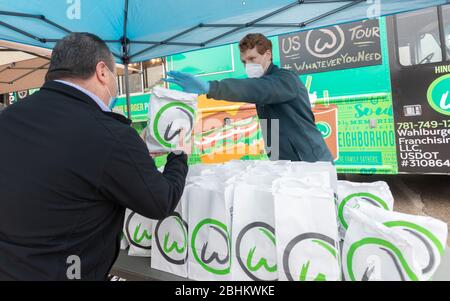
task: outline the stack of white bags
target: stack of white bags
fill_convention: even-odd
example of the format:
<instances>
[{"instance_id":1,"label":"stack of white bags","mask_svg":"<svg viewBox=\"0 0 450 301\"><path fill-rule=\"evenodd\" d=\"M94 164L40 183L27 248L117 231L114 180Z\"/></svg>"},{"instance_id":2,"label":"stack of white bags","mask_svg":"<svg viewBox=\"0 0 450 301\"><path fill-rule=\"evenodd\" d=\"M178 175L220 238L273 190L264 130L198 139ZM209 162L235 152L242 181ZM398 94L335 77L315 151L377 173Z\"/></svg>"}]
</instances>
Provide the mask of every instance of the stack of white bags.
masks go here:
<instances>
[{"instance_id":1,"label":"stack of white bags","mask_svg":"<svg viewBox=\"0 0 450 301\"><path fill-rule=\"evenodd\" d=\"M232 161L225 164L191 166L182 198L173 215L161 221L151 220L128 211L125 218L123 249L130 245L129 256L151 256L151 267L195 280L315 281L430 280L439 265L446 246L447 226L444 222L429 217L415 216L393 212L394 199L386 182L356 183L337 180L336 169L332 164L323 162L313 163L282 161Z\"/></svg>"}]
</instances>

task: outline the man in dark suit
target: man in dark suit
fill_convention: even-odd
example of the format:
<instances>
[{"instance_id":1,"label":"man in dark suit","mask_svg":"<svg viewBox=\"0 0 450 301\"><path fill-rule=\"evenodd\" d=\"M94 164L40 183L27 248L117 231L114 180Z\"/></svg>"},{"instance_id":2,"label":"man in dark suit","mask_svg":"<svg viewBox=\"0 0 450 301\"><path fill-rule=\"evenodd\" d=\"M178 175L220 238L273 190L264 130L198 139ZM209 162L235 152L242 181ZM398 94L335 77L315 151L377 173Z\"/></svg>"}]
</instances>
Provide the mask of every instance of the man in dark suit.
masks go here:
<instances>
[{"instance_id":1,"label":"man in dark suit","mask_svg":"<svg viewBox=\"0 0 450 301\"><path fill-rule=\"evenodd\" d=\"M163 173L159 172L144 143L125 117L112 112L109 108L117 92L114 59L105 43L96 36L85 33L73 33L58 42L54 49L46 81L40 91L9 107L0 114L0 214L0 280L105 280L118 255L125 207L149 218L162 219L171 214L177 205L182 194L188 169L187 156L182 150L168 155L168 160Z\"/></svg>"},{"instance_id":2,"label":"man in dark suit","mask_svg":"<svg viewBox=\"0 0 450 301\"><path fill-rule=\"evenodd\" d=\"M210 98L235 102L255 103L259 119L263 122L261 127L265 140L266 150L271 160L284 160L313 162L320 161L328 161L333 162L333 158L320 132L316 127L307 89L294 72L279 68L273 64L272 45L271 41L261 34L249 34L242 39L239 44L241 61L245 66L248 78L242 79L229 78L218 81L205 82L189 74L180 72L169 72L167 81L181 86L184 91L192 93L205 94Z\"/></svg>"}]
</instances>

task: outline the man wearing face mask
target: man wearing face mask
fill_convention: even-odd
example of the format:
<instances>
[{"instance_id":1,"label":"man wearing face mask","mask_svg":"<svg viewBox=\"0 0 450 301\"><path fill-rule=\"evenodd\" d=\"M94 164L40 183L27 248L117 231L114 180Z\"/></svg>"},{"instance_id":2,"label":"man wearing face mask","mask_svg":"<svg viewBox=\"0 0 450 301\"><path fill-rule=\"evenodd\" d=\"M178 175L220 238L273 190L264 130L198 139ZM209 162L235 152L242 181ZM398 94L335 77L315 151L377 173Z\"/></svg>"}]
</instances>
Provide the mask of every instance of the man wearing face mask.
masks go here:
<instances>
[{"instance_id":1,"label":"man wearing face mask","mask_svg":"<svg viewBox=\"0 0 450 301\"><path fill-rule=\"evenodd\" d=\"M106 280L110 269L118 255L124 218L125 208L152 219L162 219L172 214L182 194L188 169L187 160L188 145L180 146L177 152L169 154L164 172L158 172L145 144L130 124L130 120L111 111L117 92L114 59L106 44L94 35L86 33L72 33L58 42L54 48L45 84L40 91L9 107L0 114L1 140L0 157L0 280Z\"/></svg>"},{"instance_id":2,"label":"man wearing face mask","mask_svg":"<svg viewBox=\"0 0 450 301\"><path fill-rule=\"evenodd\" d=\"M199 94L206 94L210 98L238 102L255 103L259 119L267 121L267 128L262 126L267 151L271 160L284 160L313 162L320 161L334 161L321 134L316 126L309 99L308 91L295 73L279 68L272 63L272 42L261 34L249 34L242 39L239 44L241 61L246 66L247 79L226 79L219 81L205 82L189 74L174 71L168 73L169 78L164 79L168 82L177 84L182 87L184 91ZM279 151L277 152L272 142L275 134L279 134ZM274 119L279 121L279 133L273 133L272 126Z\"/></svg>"}]
</instances>

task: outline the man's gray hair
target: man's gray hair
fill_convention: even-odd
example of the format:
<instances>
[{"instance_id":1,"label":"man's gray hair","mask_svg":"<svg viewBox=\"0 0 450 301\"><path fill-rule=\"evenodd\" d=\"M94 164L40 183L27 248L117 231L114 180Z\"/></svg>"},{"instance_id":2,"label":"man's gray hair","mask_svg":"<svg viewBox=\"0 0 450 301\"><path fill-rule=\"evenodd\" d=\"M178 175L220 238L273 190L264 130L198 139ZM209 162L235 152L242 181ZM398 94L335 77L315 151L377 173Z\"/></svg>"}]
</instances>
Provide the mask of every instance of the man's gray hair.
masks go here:
<instances>
[{"instance_id":1,"label":"man's gray hair","mask_svg":"<svg viewBox=\"0 0 450 301\"><path fill-rule=\"evenodd\" d=\"M111 52L104 41L95 35L88 33L72 33L58 41L53 50L50 64L48 72L46 76L46 80L54 80L63 78L84 79L90 78L95 72L97 64L102 61L106 64L111 71L114 71L114 59Z\"/></svg>"}]
</instances>

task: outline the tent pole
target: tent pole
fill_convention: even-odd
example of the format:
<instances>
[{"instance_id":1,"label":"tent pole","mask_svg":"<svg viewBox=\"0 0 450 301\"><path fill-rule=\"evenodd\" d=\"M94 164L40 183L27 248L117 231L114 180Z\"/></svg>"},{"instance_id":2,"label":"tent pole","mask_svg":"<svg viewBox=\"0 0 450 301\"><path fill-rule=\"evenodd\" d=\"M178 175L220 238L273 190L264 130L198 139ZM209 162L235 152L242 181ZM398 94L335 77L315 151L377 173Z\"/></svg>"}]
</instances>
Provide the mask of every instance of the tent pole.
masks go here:
<instances>
[{"instance_id":1,"label":"tent pole","mask_svg":"<svg viewBox=\"0 0 450 301\"><path fill-rule=\"evenodd\" d=\"M131 121L131 110L130 99L129 76L129 69L128 65L130 61L129 52L129 41L127 37L127 28L128 10L129 0L125 0L124 5L124 22L123 35L121 40L122 44L122 61L125 67L125 84L126 100L127 112L127 116Z\"/></svg>"},{"instance_id":2,"label":"tent pole","mask_svg":"<svg viewBox=\"0 0 450 301\"><path fill-rule=\"evenodd\" d=\"M131 111L130 98L129 81L129 72L128 65L126 62L125 67L125 84L126 100L127 112L127 116L130 120L131 118Z\"/></svg>"}]
</instances>

